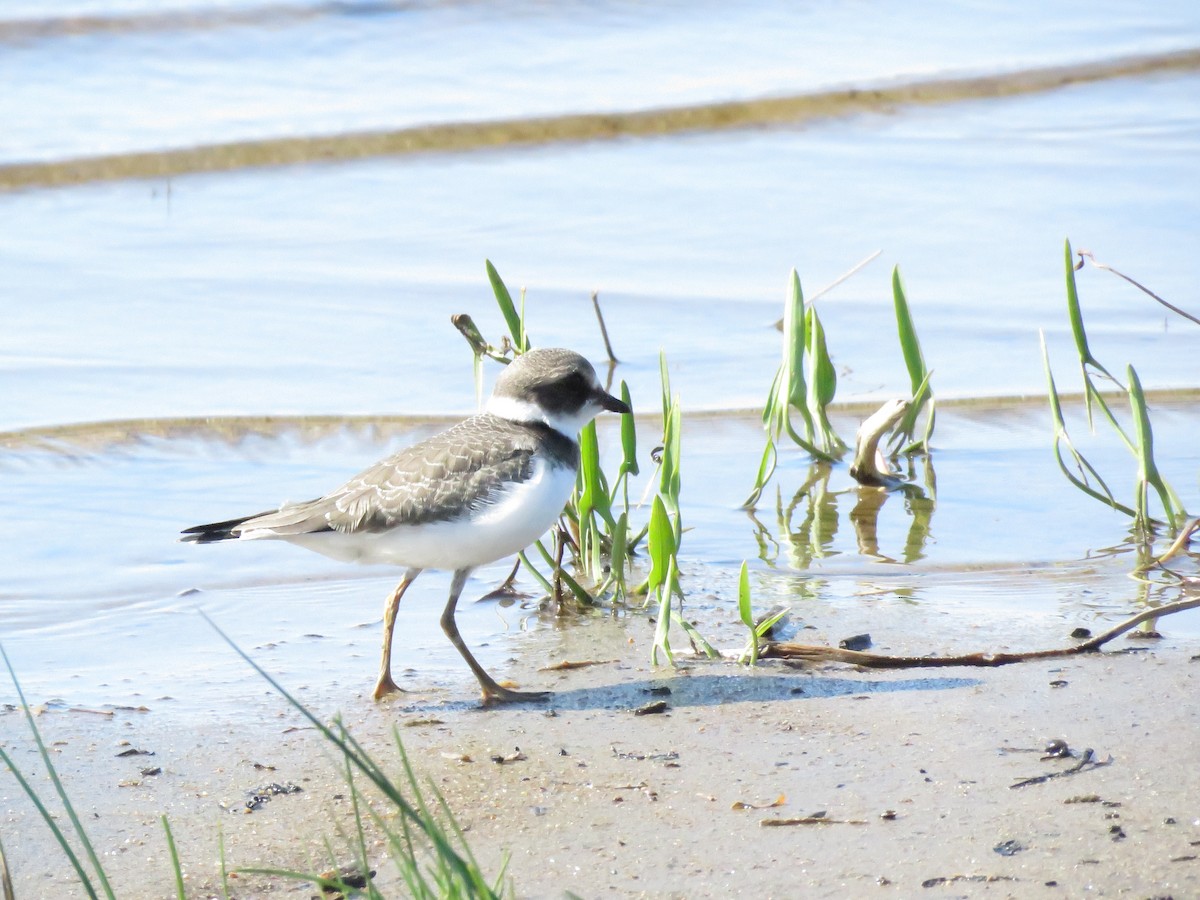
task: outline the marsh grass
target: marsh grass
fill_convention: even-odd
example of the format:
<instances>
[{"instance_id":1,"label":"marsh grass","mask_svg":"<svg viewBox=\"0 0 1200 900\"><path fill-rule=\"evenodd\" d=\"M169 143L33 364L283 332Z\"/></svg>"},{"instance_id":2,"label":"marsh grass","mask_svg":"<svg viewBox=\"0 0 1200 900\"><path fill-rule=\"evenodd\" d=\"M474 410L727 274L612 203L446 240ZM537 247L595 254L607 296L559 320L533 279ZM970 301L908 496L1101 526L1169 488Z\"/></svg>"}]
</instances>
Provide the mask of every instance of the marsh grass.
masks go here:
<instances>
[{"instance_id":1,"label":"marsh grass","mask_svg":"<svg viewBox=\"0 0 1200 900\"><path fill-rule=\"evenodd\" d=\"M742 505L747 511L756 507L776 468L780 443L785 437L818 462L833 463L841 459L848 447L830 423L829 409L835 398L837 386L836 370L828 349L826 333L815 304L806 302L798 273L794 268L790 275L790 289L781 325L783 331L781 362L772 381L762 413L766 441L751 490ZM893 455L927 452L935 421L934 403L930 382L931 372L927 369L898 267L894 268L892 277L893 297L899 343L911 383L912 397L906 414L893 434ZM915 437L921 414L927 414L922 437ZM798 429L792 414L798 415L803 429Z\"/></svg>"},{"instance_id":2,"label":"marsh grass","mask_svg":"<svg viewBox=\"0 0 1200 900\"><path fill-rule=\"evenodd\" d=\"M353 811L354 832L339 835L354 860L353 875L338 870L334 847L326 840L331 872L320 874L286 869L251 867L232 870L238 875L261 875L308 883L323 891L383 900L371 870L367 822L383 837L408 896L425 900L512 897L511 885L505 890L506 862L491 882L485 877L449 807L432 782L423 782L413 770L395 726L392 733L403 776L395 780L355 739L338 718L328 726L286 690L205 616L214 629L242 658L337 749L344 767ZM55 768L6 651L0 649L29 730L62 808L71 825L71 834L64 833L53 810L2 746L0 757L51 832L88 898L116 900L117 894ZM175 898L184 900L186 893L183 869L169 821L165 815L161 817L170 863L170 876ZM223 833L218 834L222 896L231 897ZM0 847L0 882L5 900L14 897L7 865ZM360 784L363 780L373 788L369 794Z\"/></svg>"},{"instance_id":3,"label":"marsh grass","mask_svg":"<svg viewBox=\"0 0 1200 900\"><path fill-rule=\"evenodd\" d=\"M657 618L655 635L651 650L651 664L658 665L660 652L672 663L673 657L669 635L671 625L676 624L685 632L695 652L702 653L711 658L719 656L718 652L683 615L684 594L681 583L678 556L684 532L680 501L681 487L682 408L679 395L672 391L666 357L660 352L660 373L663 426L662 442L656 454L658 463L657 488L652 502L647 539L647 553L650 558L650 570L645 581L634 592L645 596L647 605L657 604Z\"/></svg>"},{"instance_id":4,"label":"marsh grass","mask_svg":"<svg viewBox=\"0 0 1200 900\"><path fill-rule=\"evenodd\" d=\"M11 878L11 874L9 870L2 840L0 840L0 896L5 900L15 900L15 893Z\"/></svg>"},{"instance_id":5,"label":"marsh grass","mask_svg":"<svg viewBox=\"0 0 1200 900\"><path fill-rule=\"evenodd\" d=\"M0 760L5 764L48 827L70 864L87 896L96 900L102 895L110 900L116 896L93 845L86 832L53 763L6 651L0 645L0 652L15 689L31 735L37 748L47 775L71 826L71 833L89 864L85 866L71 841L59 826L56 817L4 748L0 746Z\"/></svg>"},{"instance_id":6,"label":"marsh grass","mask_svg":"<svg viewBox=\"0 0 1200 900\"><path fill-rule=\"evenodd\" d=\"M1165 524L1172 535L1179 533L1187 518L1187 513L1178 495L1162 475L1155 461L1153 431L1145 394L1136 370L1130 365L1126 367L1126 381L1123 385L1093 354L1088 340L1076 278L1075 255L1068 239L1064 246L1067 311L1077 355L1089 430L1094 433L1096 415L1101 416L1134 458L1137 467L1132 505L1118 501L1100 473L1075 446L1067 430L1061 398L1056 385L1044 336L1041 344L1053 429L1053 450L1060 469L1070 482L1085 494L1132 518L1139 543L1152 545L1156 528ZM1126 395L1130 410L1132 434L1121 423L1100 386L1104 382ZM1158 498L1165 523L1155 518L1150 512L1150 492L1152 488Z\"/></svg>"},{"instance_id":7,"label":"marsh grass","mask_svg":"<svg viewBox=\"0 0 1200 900\"><path fill-rule=\"evenodd\" d=\"M747 647L738 658L739 663L752 667L758 663L760 645L775 626L790 613L786 607L778 610L758 621L754 618L748 566L743 560L739 575L738 599L739 617L749 632Z\"/></svg>"},{"instance_id":8,"label":"marsh grass","mask_svg":"<svg viewBox=\"0 0 1200 900\"><path fill-rule=\"evenodd\" d=\"M936 406L930 385L932 373L926 365L898 266L892 272L893 299L899 342L911 385L912 397L905 415L893 433L891 443L894 453L904 454L927 453L936 420ZM916 431L922 412L927 412L925 425L921 439L916 439Z\"/></svg>"},{"instance_id":9,"label":"marsh grass","mask_svg":"<svg viewBox=\"0 0 1200 900\"><path fill-rule=\"evenodd\" d=\"M348 895L357 894L382 899L371 871L363 813L384 836L400 876L414 898L501 898L507 860L492 883L484 876L446 802L432 782L422 784L412 767L395 725L392 734L404 777L398 782L364 748L338 718L328 725L300 702L205 616L225 642L338 750L345 768L354 813L355 833L344 837L355 855L362 885L350 884L342 874L324 875L285 870L240 869L241 872L276 875L310 883L326 891L336 890ZM374 799L358 785L361 778L374 788ZM387 807L390 817L378 811L376 798ZM391 823L391 815L398 815L399 826Z\"/></svg>"}]
</instances>

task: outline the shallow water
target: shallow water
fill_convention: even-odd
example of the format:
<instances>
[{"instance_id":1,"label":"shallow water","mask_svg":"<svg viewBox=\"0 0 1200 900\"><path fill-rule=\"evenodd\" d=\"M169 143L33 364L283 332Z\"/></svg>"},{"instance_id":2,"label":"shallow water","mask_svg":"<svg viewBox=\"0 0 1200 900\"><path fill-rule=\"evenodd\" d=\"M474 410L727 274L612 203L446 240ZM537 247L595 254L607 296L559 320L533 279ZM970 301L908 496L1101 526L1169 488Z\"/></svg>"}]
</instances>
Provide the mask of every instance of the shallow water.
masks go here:
<instances>
[{"instance_id":1,"label":"shallow water","mask_svg":"<svg viewBox=\"0 0 1200 900\"><path fill-rule=\"evenodd\" d=\"M396 127L413 124L645 108L883 83L946 72L990 72L1192 47L1200 41L1200 16L1193 3L1175 2L1135 11L1120 3L924 3L919 14L906 5L882 2L868 4L663 2L544 3L510 0L504 3L434 2L335 4L188 3L165 17L159 4L53 4L51 16L114 14L110 19L54 28L45 4L7 4L0 20L0 77L9 88L0 97L0 160L50 159L256 137ZM32 39L15 22L29 17L41 21L48 36Z\"/></svg>"},{"instance_id":2,"label":"shallow water","mask_svg":"<svg viewBox=\"0 0 1200 900\"><path fill-rule=\"evenodd\" d=\"M295 548L262 542L201 547L176 543L179 528L321 493L396 445L426 435L432 425L382 428L280 428L278 433L237 433L216 423L111 445L59 435L54 446L12 446L0 456L0 484L11 508L0 529L6 579L0 601L5 643L33 696L58 696L73 704L136 703L166 695L193 709L218 704L233 683L253 685L254 676L231 655L196 611L202 610L271 669L321 692L368 689L376 662L382 602L399 575L389 568L344 566ZM796 618L821 629L854 633L854 623L898 642L920 641L907 627L912 618L945 617L947 635L969 636L974 624L999 619L1026 644L1058 643L1073 625L1113 620L1178 593L1170 587L1148 588L1126 577L1134 562L1122 541L1125 520L1079 494L1060 476L1046 448L1045 412L1030 408L980 412L942 410L933 471L916 470L914 495L858 489L841 465L817 480L802 453L785 451L776 477L753 518L738 508L750 485L763 435L750 416L701 417L687 424L684 437L684 570L690 615L718 636L735 626L736 570L744 558L753 566L756 604L790 603ZM398 617L396 653L413 686L461 685L470 677L436 624L448 576L427 572L409 593ZM519 631L554 623L531 599L464 603L458 618L488 666L520 651ZM1187 438L1198 407L1193 404L1158 404L1155 421L1163 471L1184 478L1200 464L1200 453ZM1123 451L1100 440L1087 454L1103 471L1132 472ZM480 597L504 579L508 562L476 572L467 594ZM1178 616L1171 630L1196 630L1197 622ZM611 421L600 433L610 449L616 438ZM655 425L643 422L643 456ZM526 575L521 586L537 594Z\"/></svg>"},{"instance_id":3,"label":"shallow water","mask_svg":"<svg viewBox=\"0 0 1200 900\"><path fill-rule=\"evenodd\" d=\"M924 472L913 473L927 500L859 493L841 467L813 483L806 458L787 454L755 522L740 511L762 444L753 416L700 414L761 405L779 354L778 319L793 265L810 295L879 248L881 258L819 301L844 400L894 396L908 389L892 325L890 268L900 264L938 397L1004 397L1045 391L1037 332L1044 329L1061 390L1077 389L1062 286L1064 237L1186 307L1200 276L1193 224L1200 219L1200 74L1183 70L1015 96L897 108L816 122L447 155L411 156L1 193L0 490L10 512L0 524L0 636L33 695L90 705L171 696L194 709L230 711L231 698L261 687L194 612L202 608L275 671L327 694L368 689L377 651L379 609L397 574L344 568L283 545L192 547L174 543L179 528L315 494L434 425L379 417L462 414L476 407L469 354L447 318L470 311L493 340L502 331L482 269L485 256L526 296L533 341L603 355L589 297L596 289L639 412L658 408L658 351L665 351L686 418L684 482L689 603L707 627L740 642L732 611L737 565L750 559L761 605L784 599L831 638L866 629L910 642L936 621L963 638L980 624L1023 643L1034 625L1058 642L1061 624L1108 620L1171 594L1130 581L1123 520L1076 493L1054 468L1043 405L942 413L936 438L936 496ZM6 5L0 13L0 165L244 139L577 112L624 111L1027 69L1200 46L1197 6L925 4L920 13L894 5L605 3L173 4L82 2ZM1195 329L1110 274L1087 268L1078 277L1094 354L1116 371L1132 362L1148 387L1200 385ZM398 656L414 665L413 684L468 691L465 668L434 625L448 579L427 573L401 610ZM521 650L520 630L555 624L528 605L487 602L460 610L464 632L490 666ZM1157 407L1158 454L1186 500L1195 496L1195 404ZM1133 475L1124 453L1101 440L1089 452L1123 496ZM34 436L20 429L129 420L139 422ZM482 595L506 574L503 564L479 573L469 589ZM246 423L221 416L330 416L329 420Z\"/></svg>"},{"instance_id":4,"label":"shallow water","mask_svg":"<svg viewBox=\"0 0 1200 900\"><path fill-rule=\"evenodd\" d=\"M530 329L536 343L573 345L596 357L604 354L588 296L598 288L622 368L642 409L656 404L658 350L675 363L680 393L689 409L744 408L761 403L779 350L776 331L790 267L797 266L810 294L880 247L884 256L820 302L832 352L842 372L842 398L902 391L905 381L892 325L890 268L900 264L938 393L951 396L1039 393L1045 388L1037 334L1043 328L1060 368L1071 362L1063 286L1063 236L1180 303L1200 275L1189 235L1200 205L1192 164L1200 150L1200 78L1094 86L1062 94L835 124L816 132L773 131L396 162L386 161L183 179L169 187L136 183L0 196L9 227L0 260L12 283L10 328L0 335L0 362L11 389L0 423L9 427L144 416L468 411L473 406L468 352L447 321L452 312L472 312L493 340L501 329L481 267L488 254L514 289L527 284ZM1200 361L1189 326L1107 272L1081 271L1080 287L1095 351L1101 359L1133 362L1150 387L1200 383ZM1167 134L1146 134L1141 123L1156 109Z\"/></svg>"}]
</instances>

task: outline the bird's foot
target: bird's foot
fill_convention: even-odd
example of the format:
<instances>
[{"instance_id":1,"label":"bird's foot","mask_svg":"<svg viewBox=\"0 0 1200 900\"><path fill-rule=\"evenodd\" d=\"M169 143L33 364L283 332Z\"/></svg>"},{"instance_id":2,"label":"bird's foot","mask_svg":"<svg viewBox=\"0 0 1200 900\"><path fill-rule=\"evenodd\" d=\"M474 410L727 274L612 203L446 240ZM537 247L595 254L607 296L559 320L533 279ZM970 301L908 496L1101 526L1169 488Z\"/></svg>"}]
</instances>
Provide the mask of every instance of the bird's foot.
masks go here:
<instances>
[{"instance_id":1,"label":"bird's foot","mask_svg":"<svg viewBox=\"0 0 1200 900\"><path fill-rule=\"evenodd\" d=\"M485 706L500 703L533 702L539 702L547 700L552 696L552 692L546 691L527 692L510 689L497 684L483 685L483 702Z\"/></svg>"},{"instance_id":2,"label":"bird's foot","mask_svg":"<svg viewBox=\"0 0 1200 900\"><path fill-rule=\"evenodd\" d=\"M401 688L397 686L391 676L390 672L384 672L380 676L374 689L373 698L377 701L392 693L406 693Z\"/></svg>"}]
</instances>

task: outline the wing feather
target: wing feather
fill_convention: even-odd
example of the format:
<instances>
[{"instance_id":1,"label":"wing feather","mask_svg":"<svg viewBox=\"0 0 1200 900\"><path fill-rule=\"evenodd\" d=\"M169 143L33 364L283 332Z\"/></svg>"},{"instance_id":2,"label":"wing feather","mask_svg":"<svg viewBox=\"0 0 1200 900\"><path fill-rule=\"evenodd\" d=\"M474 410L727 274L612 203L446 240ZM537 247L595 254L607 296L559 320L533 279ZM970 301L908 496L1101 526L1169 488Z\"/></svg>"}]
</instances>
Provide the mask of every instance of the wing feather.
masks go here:
<instances>
[{"instance_id":1,"label":"wing feather","mask_svg":"<svg viewBox=\"0 0 1200 900\"><path fill-rule=\"evenodd\" d=\"M464 421L444 432L398 452L356 475L332 493L312 501L286 505L278 511L251 518L236 528L244 534L265 530L283 536L330 530L348 533L380 531L401 524L413 525L456 518L495 499L507 482L525 480L533 474L533 456L538 447L538 433L529 427L485 414Z\"/></svg>"}]
</instances>

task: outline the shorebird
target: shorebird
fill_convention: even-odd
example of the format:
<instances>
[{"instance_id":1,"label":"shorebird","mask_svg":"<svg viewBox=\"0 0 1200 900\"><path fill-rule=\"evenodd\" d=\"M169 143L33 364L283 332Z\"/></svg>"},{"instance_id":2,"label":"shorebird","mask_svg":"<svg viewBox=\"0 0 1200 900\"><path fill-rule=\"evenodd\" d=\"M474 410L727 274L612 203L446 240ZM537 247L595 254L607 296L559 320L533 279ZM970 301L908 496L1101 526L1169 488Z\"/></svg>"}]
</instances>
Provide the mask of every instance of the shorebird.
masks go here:
<instances>
[{"instance_id":1,"label":"shorebird","mask_svg":"<svg viewBox=\"0 0 1200 900\"><path fill-rule=\"evenodd\" d=\"M475 659L460 636L455 620L456 604L472 569L519 552L546 532L562 512L575 484L579 457L578 432L603 410L629 414L629 406L602 388L591 364L579 354L564 349L533 349L513 360L501 373L484 411L437 435L387 457L316 500L286 504L275 510L185 529L181 541L208 543L229 540L280 539L341 561L404 566L405 573L385 604L382 658L374 695L377 700L398 689L391 675L391 647L396 614L403 594L425 568L453 571L448 601L440 618L441 627L479 681L485 701L532 701L549 696L544 692L521 692L500 686Z\"/></svg>"}]
</instances>

